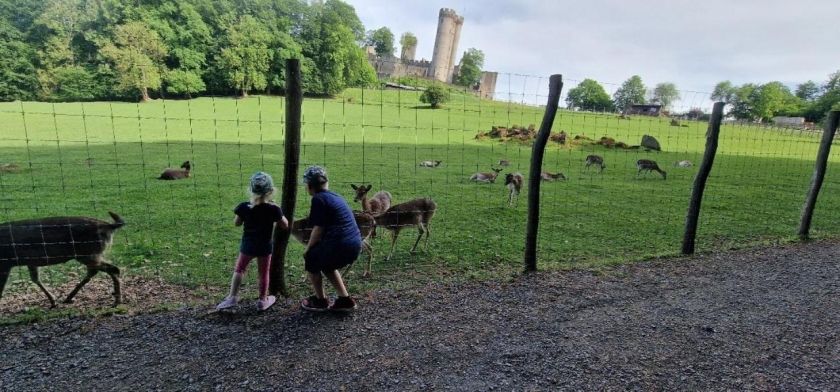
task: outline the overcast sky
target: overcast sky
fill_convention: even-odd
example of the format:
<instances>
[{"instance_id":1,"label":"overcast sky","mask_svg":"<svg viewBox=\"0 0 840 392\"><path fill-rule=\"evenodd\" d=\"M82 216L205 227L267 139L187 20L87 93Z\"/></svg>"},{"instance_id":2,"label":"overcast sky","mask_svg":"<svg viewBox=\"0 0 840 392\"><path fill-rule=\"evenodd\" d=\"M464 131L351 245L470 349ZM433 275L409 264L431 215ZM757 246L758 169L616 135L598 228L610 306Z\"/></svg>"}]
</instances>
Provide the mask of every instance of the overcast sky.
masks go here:
<instances>
[{"instance_id":1,"label":"overcast sky","mask_svg":"<svg viewBox=\"0 0 840 392\"><path fill-rule=\"evenodd\" d=\"M403 32L410 31L418 37L417 58L431 59L439 8L452 8L465 17L458 52L473 47L483 50L486 58L484 69L504 73L539 76L561 73L567 81L566 92L572 84L585 78L592 78L601 82L610 93L632 74L639 74L649 88L660 82L674 82L680 90L710 92L718 81L729 79L736 84L751 82L760 83L777 80L792 86L810 79L822 83L830 73L840 69L840 0L682 0L660 1L590 0L581 1L533 0L488 1L484 0L349 0L368 30L387 25L394 33L397 41ZM500 75L497 92L537 94L538 85L548 82ZM683 93L684 101L701 100L701 94Z\"/></svg>"}]
</instances>

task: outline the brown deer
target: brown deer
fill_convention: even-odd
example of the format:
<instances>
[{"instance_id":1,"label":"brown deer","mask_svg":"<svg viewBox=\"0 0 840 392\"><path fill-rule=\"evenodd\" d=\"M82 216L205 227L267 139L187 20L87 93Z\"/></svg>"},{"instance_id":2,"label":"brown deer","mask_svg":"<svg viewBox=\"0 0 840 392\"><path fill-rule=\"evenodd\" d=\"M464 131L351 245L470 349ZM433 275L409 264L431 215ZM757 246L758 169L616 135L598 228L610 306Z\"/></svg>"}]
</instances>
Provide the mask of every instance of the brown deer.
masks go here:
<instances>
[{"instance_id":1,"label":"brown deer","mask_svg":"<svg viewBox=\"0 0 840 392\"><path fill-rule=\"evenodd\" d=\"M426 240L424 246L424 250L428 249L428 245L430 233L430 222L434 215L437 207L436 203L432 200L428 198L419 198L393 206L384 213L375 217L376 226L384 228L392 232L392 238L390 250L386 260L390 260L394 250L397 238L401 230L407 227L418 226L418 236L414 245L411 249L410 253L415 253L416 248L424 234L426 234Z\"/></svg>"},{"instance_id":2,"label":"brown deer","mask_svg":"<svg viewBox=\"0 0 840 392\"><path fill-rule=\"evenodd\" d=\"M354 217L358 227L359 227L362 241L362 251L367 254L367 266L363 276L369 276L371 269L371 263L373 255L373 249L370 243L369 239L375 236L375 232L376 224L374 218L370 213L359 211L354 211ZM298 241L305 245L309 240L314 226L309 222L309 216L295 221L294 221L291 228L291 235Z\"/></svg>"},{"instance_id":3,"label":"brown deer","mask_svg":"<svg viewBox=\"0 0 840 392\"><path fill-rule=\"evenodd\" d=\"M655 161L644 159L639 159L636 164L637 168L638 168L637 177L643 172L646 174L652 171L656 171L662 176L663 180L666 180L666 172L660 169L658 165Z\"/></svg>"},{"instance_id":4,"label":"brown deer","mask_svg":"<svg viewBox=\"0 0 840 392\"><path fill-rule=\"evenodd\" d=\"M437 167L443 162L439 160L435 160L431 161L427 160L428 161L421 161L419 164L420 167L424 167L433 168Z\"/></svg>"},{"instance_id":5,"label":"brown deer","mask_svg":"<svg viewBox=\"0 0 840 392\"><path fill-rule=\"evenodd\" d=\"M364 185L357 186L351 183L351 187L355 192L354 202L361 202L363 211L374 215L377 215L381 214L391 207L392 195L386 191L378 191L372 198L368 199L367 196L373 185L364 186Z\"/></svg>"},{"instance_id":6,"label":"brown deer","mask_svg":"<svg viewBox=\"0 0 840 392\"><path fill-rule=\"evenodd\" d=\"M599 172L603 172L604 168L606 168L606 166L602 157L598 155L588 155L585 160L585 168L589 170L589 167L594 165L599 167Z\"/></svg>"},{"instance_id":7,"label":"brown deer","mask_svg":"<svg viewBox=\"0 0 840 392\"><path fill-rule=\"evenodd\" d=\"M559 172L555 174L554 173L546 172L542 172L540 177L542 181L552 182L553 181L562 180L566 180L567 179L562 172Z\"/></svg>"},{"instance_id":8,"label":"brown deer","mask_svg":"<svg viewBox=\"0 0 840 392\"><path fill-rule=\"evenodd\" d=\"M524 182L524 178L522 174L518 173L507 173L505 179L505 186L509 189L508 202L508 206L513 206L515 197L517 204L518 202L518 197L521 191L522 186Z\"/></svg>"},{"instance_id":9,"label":"brown deer","mask_svg":"<svg viewBox=\"0 0 840 392\"><path fill-rule=\"evenodd\" d=\"M69 294L63 302L70 303L78 292L100 271L107 273L113 281L115 306L121 304L120 269L106 261L104 254L110 247L115 231L125 225L124 220L113 212L109 212L113 223L86 217L56 217L0 223L0 299L12 267L17 266L28 266L31 280L38 286L47 297L52 307L56 306L55 297L39 282L38 267L60 264L74 259L87 266L87 274L82 280Z\"/></svg>"},{"instance_id":10,"label":"brown deer","mask_svg":"<svg viewBox=\"0 0 840 392\"><path fill-rule=\"evenodd\" d=\"M188 178L190 177L191 167L190 161L185 161L180 167L180 169L168 168L164 170L158 178L158 179L163 180L176 180Z\"/></svg>"},{"instance_id":11,"label":"brown deer","mask_svg":"<svg viewBox=\"0 0 840 392\"><path fill-rule=\"evenodd\" d=\"M510 166L511 162L508 160L502 159L498 161L498 165L504 167Z\"/></svg>"},{"instance_id":12,"label":"brown deer","mask_svg":"<svg viewBox=\"0 0 840 392\"><path fill-rule=\"evenodd\" d=\"M499 173L504 169L500 168L493 168L491 165L492 173L486 172L481 172L473 174L470 178L471 181L481 182L488 183L494 183Z\"/></svg>"}]
</instances>

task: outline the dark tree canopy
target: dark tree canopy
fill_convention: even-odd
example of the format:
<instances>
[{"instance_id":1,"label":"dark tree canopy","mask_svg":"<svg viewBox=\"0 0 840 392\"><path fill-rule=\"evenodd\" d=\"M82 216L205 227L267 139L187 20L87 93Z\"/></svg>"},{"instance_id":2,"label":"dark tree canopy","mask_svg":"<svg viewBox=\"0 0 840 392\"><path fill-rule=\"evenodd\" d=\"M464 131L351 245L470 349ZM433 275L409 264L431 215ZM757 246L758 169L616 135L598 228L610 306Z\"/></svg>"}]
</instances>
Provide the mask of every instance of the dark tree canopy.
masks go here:
<instances>
[{"instance_id":1,"label":"dark tree canopy","mask_svg":"<svg viewBox=\"0 0 840 392\"><path fill-rule=\"evenodd\" d=\"M465 52L460 61L459 70L455 83L462 86L471 87L477 85L480 81L482 69L484 62L484 54L482 51L475 48L470 48Z\"/></svg>"},{"instance_id":2,"label":"dark tree canopy","mask_svg":"<svg viewBox=\"0 0 840 392\"><path fill-rule=\"evenodd\" d=\"M654 96L653 100L661 105L665 108L670 108L672 103L680 98L679 91L674 83L667 82L665 83L660 83L656 85L653 92Z\"/></svg>"},{"instance_id":3,"label":"dark tree canopy","mask_svg":"<svg viewBox=\"0 0 840 392\"><path fill-rule=\"evenodd\" d=\"M433 84L426 88L419 98L422 103L426 103L430 105L434 109L439 108L441 104L447 102L449 98L448 92L442 87L436 84Z\"/></svg>"},{"instance_id":4,"label":"dark tree canopy","mask_svg":"<svg viewBox=\"0 0 840 392\"><path fill-rule=\"evenodd\" d=\"M613 103L609 95L597 81L590 79L586 79L569 91L566 100L567 106L570 110L576 108L581 110L602 112L603 111L614 111Z\"/></svg>"},{"instance_id":5,"label":"dark tree canopy","mask_svg":"<svg viewBox=\"0 0 840 392\"><path fill-rule=\"evenodd\" d=\"M374 47L377 55L385 57L392 57L394 54L394 36L390 29L386 27L381 27L381 28L368 32L367 45Z\"/></svg>"},{"instance_id":6,"label":"dark tree canopy","mask_svg":"<svg viewBox=\"0 0 840 392\"><path fill-rule=\"evenodd\" d=\"M720 102L731 103L735 99L738 88L734 86L731 82L727 80L718 83L715 87L710 97L714 101Z\"/></svg>"},{"instance_id":7,"label":"dark tree canopy","mask_svg":"<svg viewBox=\"0 0 840 392\"><path fill-rule=\"evenodd\" d=\"M645 97L646 93L646 88L644 85L640 76L634 75L623 83L619 89L615 93L613 97L615 108L622 111L634 104L644 104L646 101Z\"/></svg>"}]
</instances>

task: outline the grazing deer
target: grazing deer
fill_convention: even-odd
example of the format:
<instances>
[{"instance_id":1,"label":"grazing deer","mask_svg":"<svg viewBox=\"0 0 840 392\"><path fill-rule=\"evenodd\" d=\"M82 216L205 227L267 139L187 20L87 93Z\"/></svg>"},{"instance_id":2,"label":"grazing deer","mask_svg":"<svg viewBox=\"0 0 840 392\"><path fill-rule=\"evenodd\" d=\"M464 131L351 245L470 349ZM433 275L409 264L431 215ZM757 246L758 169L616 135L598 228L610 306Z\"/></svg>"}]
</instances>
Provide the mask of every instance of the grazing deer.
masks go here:
<instances>
[{"instance_id":1,"label":"grazing deer","mask_svg":"<svg viewBox=\"0 0 840 392\"><path fill-rule=\"evenodd\" d=\"M509 190L508 201L508 205L511 206L514 204L514 197L518 204L518 197L520 193L524 179L523 175L519 173L507 173L505 179L505 185Z\"/></svg>"},{"instance_id":2,"label":"grazing deer","mask_svg":"<svg viewBox=\"0 0 840 392\"><path fill-rule=\"evenodd\" d=\"M426 160L428 161L423 161L419 163L420 168L421 167L425 167L432 168L437 167L443 162L439 160L430 161Z\"/></svg>"},{"instance_id":3,"label":"grazing deer","mask_svg":"<svg viewBox=\"0 0 840 392\"><path fill-rule=\"evenodd\" d=\"M63 302L70 303L78 292L100 271L107 273L113 281L115 306L121 303L120 270L105 260L104 254L110 247L115 231L125 225L124 220L113 212L109 213L114 222L110 223L93 218L81 217L56 217L0 223L0 299L12 267L17 266L27 266L32 280L47 297L52 307L56 306L55 297L40 283L37 269L42 266L61 264L73 259L87 266L87 274L69 294Z\"/></svg>"},{"instance_id":4,"label":"grazing deer","mask_svg":"<svg viewBox=\"0 0 840 392\"><path fill-rule=\"evenodd\" d=\"M589 170L589 167L594 165L599 167L599 172L603 172L603 171L606 166L602 157L598 155L588 155L585 160L585 168Z\"/></svg>"},{"instance_id":5,"label":"grazing deer","mask_svg":"<svg viewBox=\"0 0 840 392\"><path fill-rule=\"evenodd\" d=\"M550 182L560 180L565 180L567 179L562 172L559 172L555 174L548 172L542 172L541 175L541 180L544 181Z\"/></svg>"},{"instance_id":6,"label":"grazing deer","mask_svg":"<svg viewBox=\"0 0 840 392\"><path fill-rule=\"evenodd\" d=\"M390 260L393 253L396 241L400 231L407 227L414 226L418 226L418 237L413 247L411 248L410 253L414 253L424 233L426 236L424 250L428 250L428 245L430 233L430 222L434 215L437 207L436 203L432 200L428 198L419 198L407 202L395 205L382 214L375 217L376 226L384 228L392 232L392 238L390 250L386 260Z\"/></svg>"},{"instance_id":7,"label":"grazing deer","mask_svg":"<svg viewBox=\"0 0 840 392\"><path fill-rule=\"evenodd\" d=\"M176 180L188 178L190 177L191 165L190 161L185 161L180 167L180 169L168 168L164 170L158 179L163 180Z\"/></svg>"},{"instance_id":8,"label":"grazing deer","mask_svg":"<svg viewBox=\"0 0 840 392\"><path fill-rule=\"evenodd\" d=\"M652 171L656 171L662 176L664 181L666 178L666 172L660 169L658 165L655 161L644 159L639 159L636 164L637 168L638 168L637 177L643 172L646 174Z\"/></svg>"},{"instance_id":9,"label":"grazing deer","mask_svg":"<svg viewBox=\"0 0 840 392\"><path fill-rule=\"evenodd\" d=\"M511 162L509 160L501 159L503 160L499 160L498 165L504 167L510 166Z\"/></svg>"},{"instance_id":10,"label":"grazing deer","mask_svg":"<svg viewBox=\"0 0 840 392\"><path fill-rule=\"evenodd\" d=\"M494 183L496 179L499 174L503 169L499 168L493 168L491 165L492 173L486 172L481 172L473 174L470 178L471 181L481 182L488 183Z\"/></svg>"},{"instance_id":11,"label":"grazing deer","mask_svg":"<svg viewBox=\"0 0 840 392\"><path fill-rule=\"evenodd\" d=\"M354 211L354 216L357 226L359 227L362 241L362 251L367 254L367 266L363 275L366 277L370 275L371 267L371 263L373 255L373 249L369 242L370 238L375 237L375 232L376 224L374 218L370 213L359 211ZM298 241L305 245L308 243L314 226L309 222L309 216L295 221L294 221L291 227L291 235Z\"/></svg>"},{"instance_id":12,"label":"grazing deer","mask_svg":"<svg viewBox=\"0 0 840 392\"><path fill-rule=\"evenodd\" d=\"M685 168L692 167L693 165L694 164L690 161L686 160L682 160L682 161L675 162L674 167Z\"/></svg>"},{"instance_id":13,"label":"grazing deer","mask_svg":"<svg viewBox=\"0 0 840 392\"><path fill-rule=\"evenodd\" d=\"M371 199L367 199L367 195L371 189L372 185L363 186L365 185L356 186L355 184L351 184L351 187L355 192L354 202L361 202L362 210L373 215L377 215L381 214L391 207L392 195L386 191L378 191Z\"/></svg>"}]
</instances>

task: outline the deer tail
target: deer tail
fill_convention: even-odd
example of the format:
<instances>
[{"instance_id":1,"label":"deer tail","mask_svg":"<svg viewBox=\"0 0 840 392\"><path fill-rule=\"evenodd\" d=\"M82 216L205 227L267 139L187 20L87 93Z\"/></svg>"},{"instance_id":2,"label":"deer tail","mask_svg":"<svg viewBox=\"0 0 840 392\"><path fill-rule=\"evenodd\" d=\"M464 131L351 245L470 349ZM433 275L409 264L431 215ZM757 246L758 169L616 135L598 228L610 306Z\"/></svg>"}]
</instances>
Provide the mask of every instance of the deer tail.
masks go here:
<instances>
[{"instance_id":1,"label":"deer tail","mask_svg":"<svg viewBox=\"0 0 840 392\"><path fill-rule=\"evenodd\" d=\"M125 225L125 221L120 216L113 212L109 211L108 213L114 221L114 223L110 225L113 229L117 229Z\"/></svg>"}]
</instances>

